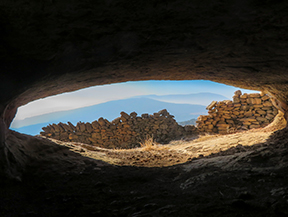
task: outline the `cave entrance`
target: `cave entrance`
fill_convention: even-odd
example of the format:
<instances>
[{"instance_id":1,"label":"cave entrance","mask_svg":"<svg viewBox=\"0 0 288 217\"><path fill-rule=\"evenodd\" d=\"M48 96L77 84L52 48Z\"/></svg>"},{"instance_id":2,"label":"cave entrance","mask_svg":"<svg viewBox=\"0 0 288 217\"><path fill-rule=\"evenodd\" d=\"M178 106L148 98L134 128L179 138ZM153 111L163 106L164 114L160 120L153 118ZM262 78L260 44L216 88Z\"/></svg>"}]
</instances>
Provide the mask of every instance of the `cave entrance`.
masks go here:
<instances>
[{"instance_id":1,"label":"cave entrance","mask_svg":"<svg viewBox=\"0 0 288 217\"><path fill-rule=\"evenodd\" d=\"M72 92L52 96L42 99L36 100L18 108L16 116L11 125L12 130L31 135L36 135L40 133L41 128L49 124L63 122L65 123L69 121L75 125L80 121L85 122L91 122L101 117L108 119L110 121L118 117L121 111L125 111L126 113L137 112L139 116L144 113L152 114L166 108L170 114L175 116L175 120L181 125L194 124L198 116L208 114L206 108L212 101L220 101L232 99L234 93L238 88L210 81L199 80L201 81L191 80L193 81L143 81L119 83L110 85L104 85L87 88ZM243 93L250 93L254 91L241 89Z\"/></svg>"},{"instance_id":2,"label":"cave entrance","mask_svg":"<svg viewBox=\"0 0 288 217\"><path fill-rule=\"evenodd\" d=\"M195 157L207 156L240 145L252 145L257 141L263 142L270 134L263 137L262 133L248 136L249 139L235 139L232 135L227 135L232 142L227 142L227 138L218 138L220 134L229 134L244 130L262 127L270 122L276 114L276 109L272 109L268 96L259 92L237 88L209 81L148 81L130 82L92 87L69 93L61 94L32 102L20 108L18 113L12 124L12 128L22 133L33 135L38 135L44 126L41 135L49 138L66 142L65 145L70 146L77 152L87 152L87 156L113 163L120 157L119 165L158 166L168 166L184 162ZM101 148L106 148L106 157L100 156L97 152ZM211 145L211 139L217 139L218 142ZM138 128L132 128L128 125L136 124ZM153 119L152 124L148 123ZM128 149L138 147L138 149Z\"/></svg>"}]
</instances>

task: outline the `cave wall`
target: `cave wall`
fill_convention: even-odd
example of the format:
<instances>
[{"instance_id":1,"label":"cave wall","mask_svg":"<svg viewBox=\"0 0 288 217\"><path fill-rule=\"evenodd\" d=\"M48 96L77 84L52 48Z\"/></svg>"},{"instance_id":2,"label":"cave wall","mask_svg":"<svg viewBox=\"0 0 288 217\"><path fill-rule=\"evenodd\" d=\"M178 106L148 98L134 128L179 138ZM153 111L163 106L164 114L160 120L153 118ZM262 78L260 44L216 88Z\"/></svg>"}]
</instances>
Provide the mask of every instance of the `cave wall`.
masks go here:
<instances>
[{"instance_id":1,"label":"cave wall","mask_svg":"<svg viewBox=\"0 0 288 217\"><path fill-rule=\"evenodd\" d=\"M163 1L153 0L142 1L130 0L61 0L57 1L51 0L1 0L0 5L0 64L1 68L0 79L0 136L1 148L5 146L9 126L14 117L18 107L40 98L96 85L139 80L193 80L201 79L214 81L234 86L268 92L273 98L274 102L288 120L288 59L288 2L281 0L167 0Z\"/></svg>"},{"instance_id":2,"label":"cave wall","mask_svg":"<svg viewBox=\"0 0 288 217\"><path fill-rule=\"evenodd\" d=\"M160 79L170 80L197 79L205 79L245 88L268 91L284 102L288 100L286 84L288 80L287 65L287 31L288 23L287 3L283 1L233 0L235 1L221 0L216 1L206 0L179 1L169 0L162 2L152 0L143 2L122 0L108 1L70 0L50 1L23 0L19 1L0 1L1 10L0 25L1 32L0 41L1 70L0 101L4 108L9 104L6 121L8 125L13 117L13 109L39 98L95 85L135 80Z\"/></svg>"}]
</instances>

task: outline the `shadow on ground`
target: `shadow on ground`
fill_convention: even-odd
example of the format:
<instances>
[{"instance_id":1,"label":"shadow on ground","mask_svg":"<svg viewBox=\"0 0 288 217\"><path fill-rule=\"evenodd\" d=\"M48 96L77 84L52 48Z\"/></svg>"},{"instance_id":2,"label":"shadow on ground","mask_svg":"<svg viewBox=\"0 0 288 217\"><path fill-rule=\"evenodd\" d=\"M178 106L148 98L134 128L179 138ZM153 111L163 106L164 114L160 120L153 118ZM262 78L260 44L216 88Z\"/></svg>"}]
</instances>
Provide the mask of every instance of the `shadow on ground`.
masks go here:
<instances>
[{"instance_id":1,"label":"shadow on ground","mask_svg":"<svg viewBox=\"0 0 288 217\"><path fill-rule=\"evenodd\" d=\"M21 139L25 138L26 143L31 145L30 151L38 154L30 157L21 182L1 179L0 202L0 215L4 217L9 216L105 216L205 216L284 216L288 215L288 175L287 134L287 129L277 131L264 143L249 147L239 146L226 151L201 158L193 159L185 164L161 168L151 168L127 166L114 166L101 161L81 156L80 154L70 151L69 148L58 145L46 139L27 136L12 132L10 140Z\"/></svg>"}]
</instances>

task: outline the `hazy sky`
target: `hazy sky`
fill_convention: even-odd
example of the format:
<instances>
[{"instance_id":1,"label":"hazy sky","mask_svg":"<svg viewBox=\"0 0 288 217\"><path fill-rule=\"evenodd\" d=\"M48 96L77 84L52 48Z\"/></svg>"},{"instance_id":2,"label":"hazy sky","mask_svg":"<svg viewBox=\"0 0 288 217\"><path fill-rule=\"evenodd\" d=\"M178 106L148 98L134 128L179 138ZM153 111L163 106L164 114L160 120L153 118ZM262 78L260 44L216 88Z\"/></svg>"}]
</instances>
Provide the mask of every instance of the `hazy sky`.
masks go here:
<instances>
[{"instance_id":1,"label":"hazy sky","mask_svg":"<svg viewBox=\"0 0 288 217\"><path fill-rule=\"evenodd\" d=\"M20 120L25 118L52 112L67 110L88 106L113 100L129 98L134 96L155 94L157 95L180 94L187 94L204 92L208 92L220 94L232 100L233 93L240 88L233 87L218 83L207 81L194 80L192 81L145 81L129 82L107 85L97 86L83 89L73 92L60 94L31 102L26 105L20 107L14 120ZM244 92L248 93L256 91L252 91L241 89Z\"/></svg>"}]
</instances>

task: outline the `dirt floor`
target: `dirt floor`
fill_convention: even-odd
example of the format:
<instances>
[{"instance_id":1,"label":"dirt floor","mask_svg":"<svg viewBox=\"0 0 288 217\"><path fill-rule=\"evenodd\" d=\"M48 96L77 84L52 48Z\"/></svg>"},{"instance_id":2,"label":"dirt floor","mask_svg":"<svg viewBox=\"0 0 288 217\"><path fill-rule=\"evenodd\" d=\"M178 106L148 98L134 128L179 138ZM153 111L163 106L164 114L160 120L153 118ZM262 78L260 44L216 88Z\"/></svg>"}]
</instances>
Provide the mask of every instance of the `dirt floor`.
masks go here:
<instances>
[{"instance_id":1,"label":"dirt floor","mask_svg":"<svg viewBox=\"0 0 288 217\"><path fill-rule=\"evenodd\" d=\"M267 128L226 135L207 135L187 138L164 145L155 144L151 141L147 141L141 148L126 150L109 150L78 143L67 143L39 137L32 137L11 131L8 139L12 142L26 141L21 145L29 147L27 165L20 182L2 178L0 182L0 216L50 216L131 216L135 217L172 216L288 216L288 129L275 131L272 126Z\"/></svg>"}]
</instances>

